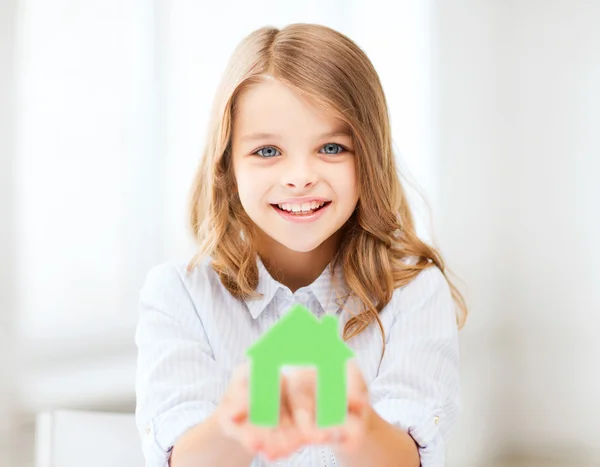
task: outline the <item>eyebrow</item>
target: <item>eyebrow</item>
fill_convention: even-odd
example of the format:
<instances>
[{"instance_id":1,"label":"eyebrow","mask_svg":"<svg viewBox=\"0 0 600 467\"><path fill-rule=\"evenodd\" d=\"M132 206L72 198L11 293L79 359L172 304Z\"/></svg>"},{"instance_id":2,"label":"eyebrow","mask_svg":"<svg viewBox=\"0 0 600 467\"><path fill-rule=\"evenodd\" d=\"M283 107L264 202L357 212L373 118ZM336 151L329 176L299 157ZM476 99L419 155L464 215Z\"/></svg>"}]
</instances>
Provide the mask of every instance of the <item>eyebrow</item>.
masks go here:
<instances>
[{"instance_id":1,"label":"eyebrow","mask_svg":"<svg viewBox=\"0 0 600 467\"><path fill-rule=\"evenodd\" d=\"M280 135L275 134L271 133L267 133L261 132L263 133L258 133L248 134L242 137L241 136L241 141L252 141L266 139L274 139L279 137ZM343 130L338 130L331 132L326 133L319 136L318 139L321 139L327 137L341 136L345 136L352 137L350 130L342 129Z\"/></svg>"}]
</instances>

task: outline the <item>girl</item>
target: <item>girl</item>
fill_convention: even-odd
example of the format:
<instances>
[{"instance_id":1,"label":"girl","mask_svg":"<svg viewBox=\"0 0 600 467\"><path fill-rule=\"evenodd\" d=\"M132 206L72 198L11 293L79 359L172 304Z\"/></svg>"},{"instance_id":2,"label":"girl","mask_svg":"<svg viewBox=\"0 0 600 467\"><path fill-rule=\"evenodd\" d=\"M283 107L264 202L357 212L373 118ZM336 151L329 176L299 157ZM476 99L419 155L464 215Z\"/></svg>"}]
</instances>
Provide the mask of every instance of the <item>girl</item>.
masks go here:
<instances>
[{"instance_id":1,"label":"girl","mask_svg":"<svg viewBox=\"0 0 600 467\"><path fill-rule=\"evenodd\" d=\"M267 26L248 35L234 51L215 99L205 149L191 192L190 221L199 250L188 264L166 263L150 269L140 294L140 311L136 337L138 355L136 418L148 467L225 466L442 466L445 462L445 444L461 407L457 331L468 313L462 296L447 279L441 255L416 236L413 220L395 165L385 97L376 71L362 50L344 35L322 25L292 24L280 30ZM342 337L355 354L348 367L348 413L343 426L325 429L315 426L315 374L309 370L291 371L281 377L280 424L275 428L255 427L248 422L248 370L244 352L296 303L302 303L318 317L329 314L337 315Z\"/></svg>"}]
</instances>

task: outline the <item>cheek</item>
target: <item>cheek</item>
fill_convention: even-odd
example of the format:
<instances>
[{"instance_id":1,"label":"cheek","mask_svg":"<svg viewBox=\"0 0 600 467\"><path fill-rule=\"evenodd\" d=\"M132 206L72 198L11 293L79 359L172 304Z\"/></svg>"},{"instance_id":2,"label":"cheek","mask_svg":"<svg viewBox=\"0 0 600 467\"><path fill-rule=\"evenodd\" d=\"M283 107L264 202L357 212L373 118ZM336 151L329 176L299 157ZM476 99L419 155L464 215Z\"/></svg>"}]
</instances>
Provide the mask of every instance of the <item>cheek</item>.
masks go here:
<instances>
[{"instance_id":1,"label":"cheek","mask_svg":"<svg viewBox=\"0 0 600 467\"><path fill-rule=\"evenodd\" d=\"M336 170L336 176L333 180L333 186L340 201L346 202L351 203L349 202L355 203L358 198L358 186L356 174L356 171L353 164L349 164L340 170Z\"/></svg>"},{"instance_id":2,"label":"cheek","mask_svg":"<svg viewBox=\"0 0 600 467\"><path fill-rule=\"evenodd\" d=\"M241 166L236 167L236 182L240 200L245 209L251 208L259 203L264 199L268 184L265 176L251 166L239 165Z\"/></svg>"},{"instance_id":3,"label":"cheek","mask_svg":"<svg viewBox=\"0 0 600 467\"><path fill-rule=\"evenodd\" d=\"M234 171L235 183L240 193L240 198L243 193L247 192L251 184L252 177L251 170L252 169L245 164L242 164L238 162L238 163L234 165Z\"/></svg>"}]
</instances>

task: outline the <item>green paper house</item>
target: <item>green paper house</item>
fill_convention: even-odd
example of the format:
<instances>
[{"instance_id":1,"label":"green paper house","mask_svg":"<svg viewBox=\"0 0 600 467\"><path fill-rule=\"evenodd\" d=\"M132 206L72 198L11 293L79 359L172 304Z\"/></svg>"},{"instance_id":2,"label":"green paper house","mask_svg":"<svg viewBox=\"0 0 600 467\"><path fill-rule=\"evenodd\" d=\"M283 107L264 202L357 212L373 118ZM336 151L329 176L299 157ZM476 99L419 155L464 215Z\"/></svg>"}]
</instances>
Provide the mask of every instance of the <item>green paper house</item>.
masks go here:
<instances>
[{"instance_id":1,"label":"green paper house","mask_svg":"<svg viewBox=\"0 0 600 467\"><path fill-rule=\"evenodd\" d=\"M347 408L346 379L347 360L354 356L353 352L340 338L338 330L338 318L330 315L324 317L320 320L303 305L295 305L245 353L251 359L250 372L250 422L256 425L274 427L279 423L280 401L280 373L283 365L306 366L317 367L316 407L316 423L321 428L344 424Z\"/></svg>"}]
</instances>

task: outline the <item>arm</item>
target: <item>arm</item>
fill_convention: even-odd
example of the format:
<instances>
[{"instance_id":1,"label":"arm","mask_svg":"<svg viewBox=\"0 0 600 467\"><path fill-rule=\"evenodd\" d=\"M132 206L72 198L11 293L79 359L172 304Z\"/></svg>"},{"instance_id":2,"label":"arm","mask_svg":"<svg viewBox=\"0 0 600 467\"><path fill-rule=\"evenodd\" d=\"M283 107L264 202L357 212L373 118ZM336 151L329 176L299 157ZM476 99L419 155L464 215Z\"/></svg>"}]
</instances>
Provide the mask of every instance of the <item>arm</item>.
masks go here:
<instances>
[{"instance_id":1,"label":"arm","mask_svg":"<svg viewBox=\"0 0 600 467\"><path fill-rule=\"evenodd\" d=\"M221 466L233 467L238 466L248 467L254 458L241 444L225 435L218 424L214 411L205 421L189 430L177 441L173 450L170 462L170 467L196 467L200 465Z\"/></svg>"},{"instance_id":2,"label":"arm","mask_svg":"<svg viewBox=\"0 0 600 467\"><path fill-rule=\"evenodd\" d=\"M438 267L430 267L423 271L410 283L397 290L385 312L395 313L388 332L385 352L378 374L368 387L374 416L363 445L352 457L334 449L343 467L350 467L380 465L404 467L436 467L445 465L445 447L450 431L459 413L461 404L460 393L458 335L454 304L449 286ZM371 462L380 455L382 462Z\"/></svg>"},{"instance_id":3,"label":"arm","mask_svg":"<svg viewBox=\"0 0 600 467\"><path fill-rule=\"evenodd\" d=\"M404 467L420 467L417 445L407 432L387 422L376 413L373 409L369 408L367 427L365 438L362 445L351 454L342 452L334 447L333 450L342 467L379 466L389 466L400 465ZM401 458L403 463L398 463Z\"/></svg>"},{"instance_id":4,"label":"arm","mask_svg":"<svg viewBox=\"0 0 600 467\"><path fill-rule=\"evenodd\" d=\"M248 466L253 457L240 445L224 436L216 423L215 413L219 402L227 387L229 375L220 368L214 358L199 315L178 270L173 265L163 264L150 270L140 293L138 321L135 338L138 351L136 381L136 423L142 439L142 446L148 467L182 467L203 465L220 466ZM208 284L201 276L195 279ZM208 294L204 299L210 301Z\"/></svg>"}]
</instances>

